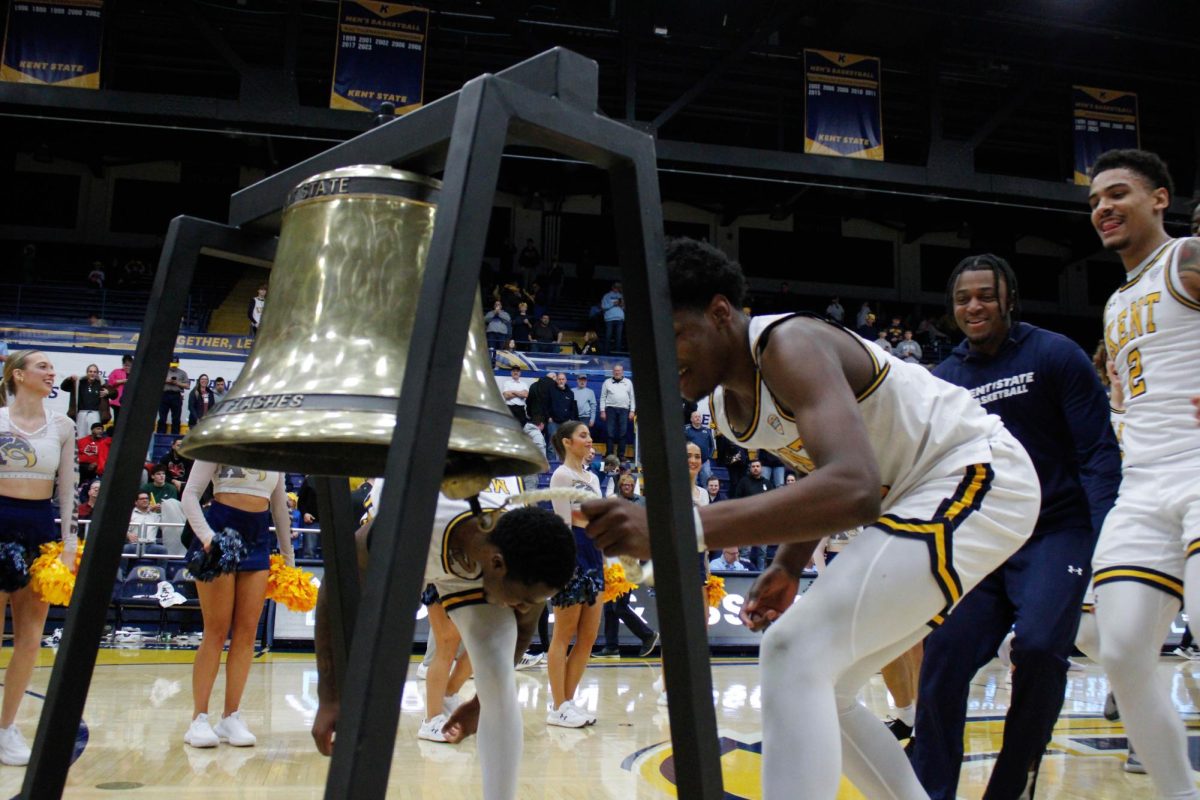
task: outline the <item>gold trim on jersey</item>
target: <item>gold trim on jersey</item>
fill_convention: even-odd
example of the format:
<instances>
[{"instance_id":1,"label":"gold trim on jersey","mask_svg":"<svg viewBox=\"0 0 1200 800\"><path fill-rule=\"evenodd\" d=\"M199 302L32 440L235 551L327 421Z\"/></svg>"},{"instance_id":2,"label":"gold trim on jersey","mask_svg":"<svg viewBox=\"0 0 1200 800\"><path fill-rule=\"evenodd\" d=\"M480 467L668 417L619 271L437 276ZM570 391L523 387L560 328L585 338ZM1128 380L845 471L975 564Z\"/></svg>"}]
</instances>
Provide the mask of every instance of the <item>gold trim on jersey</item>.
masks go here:
<instances>
[{"instance_id":1,"label":"gold trim on jersey","mask_svg":"<svg viewBox=\"0 0 1200 800\"><path fill-rule=\"evenodd\" d=\"M456 527L474 516L472 511L465 511L454 517L446 526L443 533L443 539L440 554L441 567L445 573L467 580L476 580L482 576L482 568L477 576L464 576L454 571L449 556L449 544L451 535Z\"/></svg>"},{"instance_id":2,"label":"gold trim on jersey","mask_svg":"<svg viewBox=\"0 0 1200 800\"><path fill-rule=\"evenodd\" d=\"M945 616L941 614L937 614L925 624L934 631L945 623Z\"/></svg>"},{"instance_id":3,"label":"gold trim on jersey","mask_svg":"<svg viewBox=\"0 0 1200 800\"><path fill-rule=\"evenodd\" d=\"M964 593L961 581L953 565L953 531L975 510L979 508L991 485L994 473L989 464L977 464L966 467L964 477L953 494L940 505L934 518L928 521L899 518L893 515L882 515L875 524L890 533L924 541L929 548L932 573L947 601L943 615L961 600Z\"/></svg>"},{"instance_id":4,"label":"gold trim on jersey","mask_svg":"<svg viewBox=\"0 0 1200 800\"><path fill-rule=\"evenodd\" d=\"M1106 583L1125 580L1142 583L1165 592L1182 601L1183 597L1183 583L1180 579L1168 574L1144 567L1132 565L1123 565L1107 568L1094 572L1093 583L1097 588Z\"/></svg>"},{"instance_id":5,"label":"gold trim on jersey","mask_svg":"<svg viewBox=\"0 0 1200 800\"><path fill-rule=\"evenodd\" d=\"M1164 250L1176 240L1172 238L1162 245L1147 260L1144 267L1140 269L1136 276L1120 287L1117 291L1122 292L1130 288L1140 281L1143 276L1154 266Z\"/></svg>"},{"instance_id":6,"label":"gold trim on jersey","mask_svg":"<svg viewBox=\"0 0 1200 800\"><path fill-rule=\"evenodd\" d=\"M748 429L744 434L740 434L734 429L732 417L729 412L727 392L723 392L723 402L726 418L730 425L730 431L739 442L745 442L752 438L757 429L760 420L762 404L761 399L763 388L763 382L761 372L756 366L755 404L752 419Z\"/></svg>"},{"instance_id":7,"label":"gold trim on jersey","mask_svg":"<svg viewBox=\"0 0 1200 800\"><path fill-rule=\"evenodd\" d=\"M1168 272L1164 277L1164 281L1170 295L1183 305L1192 310L1200 311L1200 303L1185 294L1175 287L1175 282L1169 269Z\"/></svg>"},{"instance_id":8,"label":"gold trim on jersey","mask_svg":"<svg viewBox=\"0 0 1200 800\"><path fill-rule=\"evenodd\" d=\"M1081 613L1094 613L1095 607L1095 603L1081 603Z\"/></svg>"},{"instance_id":9,"label":"gold trim on jersey","mask_svg":"<svg viewBox=\"0 0 1200 800\"><path fill-rule=\"evenodd\" d=\"M440 603L445 611L449 612L462 607L487 603L485 591L482 586L440 596Z\"/></svg>"},{"instance_id":10,"label":"gold trim on jersey","mask_svg":"<svg viewBox=\"0 0 1200 800\"><path fill-rule=\"evenodd\" d=\"M1200 538L1198 538L1193 540L1187 545L1185 550L1187 559L1200 552Z\"/></svg>"},{"instance_id":11,"label":"gold trim on jersey","mask_svg":"<svg viewBox=\"0 0 1200 800\"><path fill-rule=\"evenodd\" d=\"M872 381L864 391L857 395L856 400L861 403L876 391L890 372L891 363L885 363L882 368L877 373Z\"/></svg>"}]
</instances>

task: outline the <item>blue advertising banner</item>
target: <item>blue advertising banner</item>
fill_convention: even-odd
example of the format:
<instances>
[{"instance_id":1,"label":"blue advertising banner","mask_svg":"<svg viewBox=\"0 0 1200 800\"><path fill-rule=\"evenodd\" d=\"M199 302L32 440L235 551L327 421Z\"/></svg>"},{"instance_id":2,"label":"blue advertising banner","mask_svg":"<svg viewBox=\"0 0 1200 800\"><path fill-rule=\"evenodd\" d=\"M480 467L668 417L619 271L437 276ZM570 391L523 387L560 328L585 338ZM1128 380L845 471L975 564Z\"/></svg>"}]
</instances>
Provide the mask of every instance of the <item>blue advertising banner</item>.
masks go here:
<instances>
[{"instance_id":1,"label":"blue advertising banner","mask_svg":"<svg viewBox=\"0 0 1200 800\"><path fill-rule=\"evenodd\" d=\"M398 115L419 108L423 102L423 78L429 16L429 10L413 6L367 0L340 0L337 50L335 56L334 80L329 107L336 109L377 112L383 102L392 102Z\"/></svg>"},{"instance_id":2,"label":"blue advertising banner","mask_svg":"<svg viewBox=\"0 0 1200 800\"><path fill-rule=\"evenodd\" d=\"M881 78L881 63L879 58L828 51L806 49L804 53L806 88L804 153L884 161L884 149L882 135L880 84Z\"/></svg>"},{"instance_id":3,"label":"blue advertising banner","mask_svg":"<svg viewBox=\"0 0 1200 800\"><path fill-rule=\"evenodd\" d=\"M1139 148L1137 94L1130 92L1116 91L1076 85L1073 89L1074 157L1074 184L1081 185L1090 185L1089 170L1102 153L1112 149Z\"/></svg>"},{"instance_id":4,"label":"blue advertising banner","mask_svg":"<svg viewBox=\"0 0 1200 800\"><path fill-rule=\"evenodd\" d=\"M12 2L9 9L2 55L0 59L0 81L95 89L99 88L101 49L103 29L103 0L58 0L54 2Z\"/></svg>"}]
</instances>

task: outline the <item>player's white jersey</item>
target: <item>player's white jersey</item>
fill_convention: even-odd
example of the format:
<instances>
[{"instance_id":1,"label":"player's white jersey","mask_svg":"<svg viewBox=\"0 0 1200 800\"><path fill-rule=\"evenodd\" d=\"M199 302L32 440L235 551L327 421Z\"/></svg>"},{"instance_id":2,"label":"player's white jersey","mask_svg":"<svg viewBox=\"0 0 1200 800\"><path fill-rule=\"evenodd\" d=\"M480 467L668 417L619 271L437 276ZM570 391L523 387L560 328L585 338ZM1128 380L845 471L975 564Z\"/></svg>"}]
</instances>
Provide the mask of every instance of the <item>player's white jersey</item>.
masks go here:
<instances>
[{"instance_id":1,"label":"player's white jersey","mask_svg":"<svg viewBox=\"0 0 1200 800\"><path fill-rule=\"evenodd\" d=\"M1124 388L1125 410L1121 440L1125 467L1147 463L1190 450L1200 455L1200 427L1196 423L1190 399L1200 393L1200 303L1190 298L1179 281L1177 259L1183 239L1171 239L1130 273L1128 282L1113 294L1106 305L1104 317L1106 349L1115 363Z\"/></svg>"},{"instance_id":2,"label":"player's white jersey","mask_svg":"<svg viewBox=\"0 0 1200 800\"><path fill-rule=\"evenodd\" d=\"M473 515L466 500L453 500L440 493L426 563L424 579L426 584L432 584L437 588L443 607L448 611L461 606L487 602L483 591L482 572L477 565L464 565L453 557L449 548L451 532ZM524 485L521 477L499 477L493 479L488 488L479 494L480 505L485 509L500 508L509 497L521 493ZM384 481L380 479L373 484L368 513L373 519L377 509Z\"/></svg>"},{"instance_id":3,"label":"player's white jersey","mask_svg":"<svg viewBox=\"0 0 1200 800\"><path fill-rule=\"evenodd\" d=\"M923 367L896 358L844 328L837 326L864 348L875 364L874 378L858 397L859 407L881 473L884 511L891 505L889 501L923 480L935 466L943 476L946 471L992 461L989 440L1003 428L1000 418L988 414L966 390L936 378ZM759 371L756 407L749 428L742 433L733 429L726 414L723 386L716 389L710 400L714 422L720 431L745 449L760 448L773 452L791 468L805 474L815 469L788 409L779 407ZM756 364L774 325L796 315L776 315L751 318L749 334L751 351Z\"/></svg>"}]
</instances>

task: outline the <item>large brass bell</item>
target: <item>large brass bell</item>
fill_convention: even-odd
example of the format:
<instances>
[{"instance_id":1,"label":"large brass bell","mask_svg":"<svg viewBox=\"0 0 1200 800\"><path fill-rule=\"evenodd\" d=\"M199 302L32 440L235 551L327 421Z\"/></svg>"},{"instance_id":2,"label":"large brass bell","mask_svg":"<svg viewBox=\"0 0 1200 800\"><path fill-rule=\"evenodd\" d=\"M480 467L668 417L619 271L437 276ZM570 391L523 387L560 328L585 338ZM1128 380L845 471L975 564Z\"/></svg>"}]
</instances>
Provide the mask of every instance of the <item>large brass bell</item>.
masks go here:
<instances>
[{"instance_id":1,"label":"large brass bell","mask_svg":"<svg viewBox=\"0 0 1200 800\"><path fill-rule=\"evenodd\" d=\"M391 440L427 251L432 237L439 181L383 166L353 166L318 174L293 190L285 208L268 299L250 357L232 391L189 432L180 450L190 458L276 470L328 475L382 475ZM463 361L442 488L450 497L469 497L487 486L492 477L546 471L545 455L525 435L503 402L491 369L477 290L477 296Z\"/></svg>"}]
</instances>

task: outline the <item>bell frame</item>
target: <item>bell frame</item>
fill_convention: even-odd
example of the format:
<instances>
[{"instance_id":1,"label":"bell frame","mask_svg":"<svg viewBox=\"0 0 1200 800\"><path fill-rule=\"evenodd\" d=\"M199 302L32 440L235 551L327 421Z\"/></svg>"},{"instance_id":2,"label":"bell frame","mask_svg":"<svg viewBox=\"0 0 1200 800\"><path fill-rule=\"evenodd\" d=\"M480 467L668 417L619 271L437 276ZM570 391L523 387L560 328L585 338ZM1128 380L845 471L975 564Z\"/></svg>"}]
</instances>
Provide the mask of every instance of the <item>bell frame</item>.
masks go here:
<instances>
[{"instance_id":1,"label":"bell frame","mask_svg":"<svg viewBox=\"0 0 1200 800\"><path fill-rule=\"evenodd\" d=\"M323 540L342 710L324 797L385 798L406 670L395 668L398 659L407 666L426 559L410 555L427 549L441 473L426 467L446 451L454 405L443 400L455 395L475 293L454 288L476 285L504 148L510 144L531 145L587 162L609 172L617 242L634 371L639 377L640 434L647 483L662 488L646 498L665 658L673 665L666 677L678 796L708 800L724 797L702 600L695 584L695 537L679 405L670 300L664 264L662 215L653 138L598 112L598 64L568 50L557 47L500 72L473 78L459 91L369 131L232 195L228 225L189 217L176 217L168 229L136 353L130 403L116 434L110 468L114 478L103 483L22 790L25 798L61 797L78 744L80 723L129 519L123 499L134 494L138 467L152 435L160 389L198 257L204 253L268 266L273 258L280 215L289 191L310 176L340 166L383 163L429 175L443 172L443 188L384 477L386 483L375 524L397 535L376 537L360 598L347 482L325 478L316 481L321 519L329 523Z\"/></svg>"}]
</instances>

